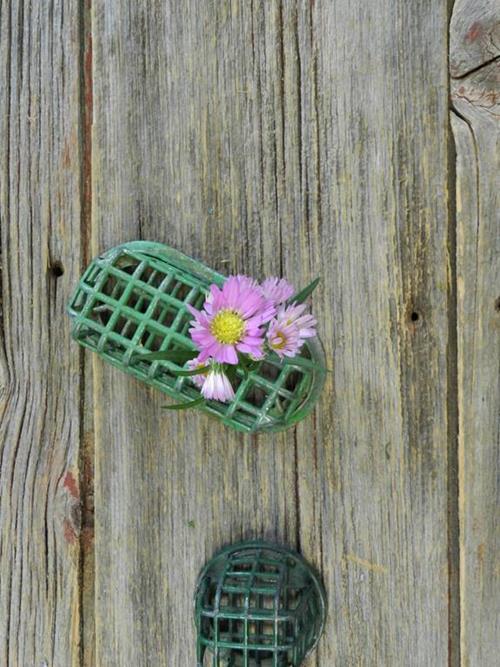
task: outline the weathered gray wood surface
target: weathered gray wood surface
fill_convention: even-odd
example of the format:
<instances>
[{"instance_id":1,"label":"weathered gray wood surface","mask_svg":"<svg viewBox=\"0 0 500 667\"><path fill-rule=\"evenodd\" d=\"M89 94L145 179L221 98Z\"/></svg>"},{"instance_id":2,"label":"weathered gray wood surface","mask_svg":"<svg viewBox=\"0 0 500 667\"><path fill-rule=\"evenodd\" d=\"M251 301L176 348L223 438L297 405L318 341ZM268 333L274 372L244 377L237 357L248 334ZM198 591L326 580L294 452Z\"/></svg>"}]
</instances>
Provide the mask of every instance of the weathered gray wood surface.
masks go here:
<instances>
[{"instance_id":1,"label":"weathered gray wood surface","mask_svg":"<svg viewBox=\"0 0 500 667\"><path fill-rule=\"evenodd\" d=\"M452 123L457 155L456 219L457 225L458 345L460 440L459 456L460 488L461 649L463 666L497 665L500 652L500 573L499 562L500 544L499 509L500 489L499 466L500 426L500 187L500 7L498 3L473 4L457 3L451 25L452 61ZM459 68L454 67L454 62L462 64Z\"/></svg>"},{"instance_id":2,"label":"weathered gray wood surface","mask_svg":"<svg viewBox=\"0 0 500 667\"><path fill-rule=\"evenodd\" d=\"M325 637L310 665L446 665L449 651L447 521L449 263L448 250L447 169L448 128L447 17L445 2L425 6L390 0L373 5L339 2L120 3L94 2L93 252L137 236L168 242L216 268L261 276L281 272L302 283L319 273L324 280L314 302L332 371L316 416L284 435L244 438L197 414L160 414L163 398L96 361L96 625L98 664L194 665L194 637L190 623L192 590L198 570L215 549L234 539L263 536L295 545L322 570L329 593L331 611Z\"/></svg>"},{"instance_id":3,"label":"weathered gray wood surface","mask_svg":"<svg viewBox=\"0 0 500 667\"><path fill-rule=\"evenodd\" d=\"M79 471L81 355L71 344L65 306L82 266L81 199L79 10L77 4L13 1L0 3L0 208L2 275L2 305L0 359L0 662L1 666L30 667L73 665L80 662L80 522Z\"/></svg>"},{"instance_id":4,"label":"weathered gray wood surface","mask_svg":"<svg viewBox=\"0 0 500 667\"><path fill-rule=\"evenodd\" d=\"M461 78L474 71L491 63L500 56L500 10L498 2L494 0L455 0L450 25L450 74L453 79Z\"/></svg>"},{"instance_id":5,"label":"weathered gray wood surface","mask_svg":"<svg viewBox=\"0 0 500 667\"><path fill-rule=\"evenodd\" d=\"M331 609L324 638L308 666L456 666L491 667L499 654L495 613L495 505L498 501L498 245L498 18L495 1L457 2L453 14L448 52L448 3L256 0L249 2L54 0L44 3L0 0L0 209L2 262L0 500L0 664L20 666L194 666L192 601L197 571L217 547L242 538L263 537L295 546L322 571ZM166 242L226 273L283 274L302 284L319 273L323 280L313 300L332 372L316 412L295 429L275 436L242 437L198 413L162 413L163 397L71 345L64 304L89 256L135 237ZM449 124L449 74L452 82L454 145ZM95 554L93 536L94 483L96 520Z\"/></svg>"}]
</instances>

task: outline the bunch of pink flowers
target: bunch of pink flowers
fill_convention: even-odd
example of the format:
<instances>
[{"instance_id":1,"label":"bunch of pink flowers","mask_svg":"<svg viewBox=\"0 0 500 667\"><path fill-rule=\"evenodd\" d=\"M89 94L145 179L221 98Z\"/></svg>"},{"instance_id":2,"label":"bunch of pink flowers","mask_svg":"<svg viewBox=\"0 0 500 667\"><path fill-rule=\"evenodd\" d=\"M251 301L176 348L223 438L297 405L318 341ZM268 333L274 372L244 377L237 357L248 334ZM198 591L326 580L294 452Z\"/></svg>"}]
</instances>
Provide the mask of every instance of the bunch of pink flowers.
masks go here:
<instances>
[{"instance_id":1,"label":"bunch of pink flowers","mask_svg":"<svg viewBox=\"0 0 500 667\"><path fill-rule=\"evenodd\" d=\"M245 368L251 363L261 360L271 353L275 353L280 358L297 356L305 340L316 335L316 319L306 312L307 306L302 302L319 281L315 281L294 298L295 291L292 285L284 279L272 277L259 284L248 276L238 275L229 277L220 289L215 283L210 286L209 293L201 310L187 306L194 319L189 332L199 352L197 356L188 361L186 375L190 375L193 382L199 387L204 398L225 402L234 399L234 390L228 375L229 370L240 365Z\"/></svg>"}]
</instances>

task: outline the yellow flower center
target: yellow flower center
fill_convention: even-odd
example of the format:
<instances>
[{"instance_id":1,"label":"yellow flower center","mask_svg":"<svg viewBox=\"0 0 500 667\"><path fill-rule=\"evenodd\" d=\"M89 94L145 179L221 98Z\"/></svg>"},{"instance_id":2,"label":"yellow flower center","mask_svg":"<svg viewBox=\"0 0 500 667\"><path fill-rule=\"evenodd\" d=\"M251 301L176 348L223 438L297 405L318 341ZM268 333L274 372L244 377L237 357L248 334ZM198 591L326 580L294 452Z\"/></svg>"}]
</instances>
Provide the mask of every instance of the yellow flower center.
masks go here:
<instances>
[{"instance_id":1,"label":"yellow flower center","mask_svg":"<svg viewBox=\"0 0 500 667\"><path fill-rule=\"evenodd\" d=\"M240 341L245 329L245 323L242 317L236 312L230 309L225 309L218 312L213 319L210 326L211 333L219 343L226 344L234 344Z\"/></svg>"},{"instance_id":2,"label":"yellow flower center","mask_svg":"<svg viewBox=\"0 0 500 667\"><path fill-rule=\"evenodd\" d=\"M271 346L273 349L282 349L285 347L286 343L286 338L282 332L278 331L275 335L272 341Z\"/></svg>"}]
</instances>

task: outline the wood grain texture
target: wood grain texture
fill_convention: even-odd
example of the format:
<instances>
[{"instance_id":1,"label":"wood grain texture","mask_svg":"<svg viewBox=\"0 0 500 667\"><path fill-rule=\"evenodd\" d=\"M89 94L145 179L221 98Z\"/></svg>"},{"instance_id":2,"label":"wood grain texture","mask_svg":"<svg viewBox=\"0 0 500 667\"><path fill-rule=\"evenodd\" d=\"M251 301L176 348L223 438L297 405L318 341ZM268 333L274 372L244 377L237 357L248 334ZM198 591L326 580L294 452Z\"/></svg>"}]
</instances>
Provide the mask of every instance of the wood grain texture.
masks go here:
<instances>
[{"instance_id":1,"label":"wood grain texture","mask_svg":"<svg viewBox=\"0 0 500 667\"><path fill-rule=\"evenodd\" d=\"M0 0L0 207L1 239L0 392L0 664L14 667L194 665L192 598L197 571L219 546L239 539L265 537L297 548L322 571L331 608L326 633L308 666L494 666L498 657L499 539L499 297L500 11L494 0L456 0L451 21L448 64L446 3L285 1L84 2ZM64 306L86 261L89 235L94 254L128 239L143 238L167 242L224 273L285 274L301 285L319 274L323 280L313 300L331 371L316 413L283 435L240 436L199 413L162 413L166 399L72 345ZM94 452L97 514L95 568L93 522ZM454 155L447 123L450 74ZM460 555L460 580L455 582L456 555Z\"/></svg>"},{"instance_id":2,"label":"wood grain texture","mask_svg":"<svg viewBox=\"0 0 500 667\"><path fill-rule=\"evenodd\" d=\"M296 546L323 571L331 609L326 633L309 665L447 665L449 656L448 491L449 312L451 275L449 269L447 179L448 121L447 4L382 0L378 3L276 2L107 2L95 0L91 8L94 43L93 207L92 252L138 237L166 242L220 270L261 276L282 272L300 284L320 273L324 281L313 302L332 371L316 415L281 436L241 437L199 414L161 414L164 398L95 359L96 453L96 630L98 665L194 665L194 639L191 621L193 588L198 569L218 546L245 537L266 537Z\"/></svg>"},{"instance_id":3,"label":"wood grain texture","mask_svg":"<svg viewBox=\"0 0 500 667\"><path fill-rule=\"evenodd\" d=\"M271 78L261 88L247 88L246 68L251 66L252 33L230 29L232 22L242 23L242 15L233 18L229 4L186 4L155 2L148 5L93 3L94 59L93 194L93 245L96 252L125 240L141 237L167 242L221 270L262 274L280 270L279 225L263 226L261 216L274 220L277 203L273 98L279 98L279 82ZM96 594L97 663L109 665L136 664L174 665L194 664L194 639L191 618L195 579L205 560L224 542L257 536L294 543L296 532L295 446L283 435L268 439L242 437L197 413L186 415L162 414L160 407L167 399L95 361L96 419ZM267 78L265 61L260 62L254 77ZM258 39L264 40L264 15L259 16ZM269 30L276 30L277 19L271 11ZM220 57L224 52L238 54L233 61ZM259 124L268 124L263 138ZM262 164L267 176L259 175Z\"/></svg>"},{"instance_id":4,"label":"wood grain texture","mask_svg":"<svg viewBox=\"0 0 500 667\"><path fill-rule=\"evenodd\" d=\"M464 76L500 56L500 4L495 0L456 0L454 4L450 27L450 72L452 77L459 78Z\"/></svg>"},{"instance_id":5,"label":"wood grain texture","mask_svg":"<svg viewBox=\"0 0 500 667\"><path fill-rule=\"evenodd\" d=\"M324 288L314 307L321 313L329 314L321 324L333 371L329 391L317 413L314 449L301 426L297 428L302 549L311 559L319 553L331 604L329 632L318 653L317 665L444 665L448 663L448 574L446 570L448 397L447 357L449 352L447 314L451 276L448 271L446 156L447 144L444 64L447 54L439 47L447 29L444 8L440 3L367 3L362 6L347 3L316 3L313 15L313 56L308 69L304 58L302 106L307 103L317 124L318 163L301 195L307 203L307 189L318 195L309 208L309 227L316 232L302 242L322 272ZM303 145L315 144L307 122Z\"/></svg>"},{"instance_id":6,"label":"wood grain texture","mask_svg":"<svg viewBox=\"0 0 500 667\"><path fill-rule=\"evenodd\" d=\"M500 629L498 611L500 595L500 529L498 518L500 495L499 461L500 429L499 411L500 401L500 77L500 61L489 62L488 53L482 53L485 66L466 77L452 81L452 126L456 144L457 190L456 194L457 234L458 320L460 446L459 452L460 486L461 653L463 666L493 667L498 662ZM493 35L500 26L500 10L497 3L491 1L487 7L492 21L483 27ZM476 18L474 2L461 8L462 17ZM464 41L462 50L467 51L468 43Z\"/></svg>"},{"instance_id":7,"label":"wood grain texture","mask_svg":"<svg viewBox=\"0 0 500 667\"><path fill-rule=\"evenodd\" d=\"M0 357L0 665L11 667L50 667L80 664L79 538L80 514L78 453L80 434L80 355L70 340L65 309L69 294L81 270L80 198L81 192L80 152L79 13L77 3L13 1L0 3L0 205L2 276L2 306Z\"/></svg>"}]
</instances>

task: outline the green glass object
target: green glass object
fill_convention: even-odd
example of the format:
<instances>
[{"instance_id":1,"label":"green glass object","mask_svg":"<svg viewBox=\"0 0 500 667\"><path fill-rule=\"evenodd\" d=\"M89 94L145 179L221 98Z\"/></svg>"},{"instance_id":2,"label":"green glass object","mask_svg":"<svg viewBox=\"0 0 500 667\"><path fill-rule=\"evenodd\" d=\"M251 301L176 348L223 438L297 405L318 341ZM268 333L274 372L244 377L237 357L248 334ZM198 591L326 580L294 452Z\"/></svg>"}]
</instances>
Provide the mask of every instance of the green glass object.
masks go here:
<instances>
[{"instance_id":1,"label":"green glass object","mask_svg":"<svg viewBox=\"0 0 500 667\"><path fill-rule=\"evenodd\" d=\"M285 548L264 542L247 542L225 548L208 563L199 575L195 596L195 620L197 635L197 667L298 667L316 646L325 625L327 606L325 590L316 572L301 556Z\"/></svg>"},{"instance_id":2,"label":"green glass object","mask_svg":"<svg viewBox=\"0 0 500 667\"><path fill-rule=\"evenodd\" d=\"M135 241L113 248L94 260L84 273L69 304L69 313L73 320L72 336L83 346L91 349L112 364L162 391L180 404L194 400L201 395L189 378L176 376L171 371L182 367L170 361L150 361L143 356L147 352L196 349L188 333L192 318L185 304L201 308L211 283L222 284L226 278L202 264L165 245L143 241ZM200 408L240 431L249 432L282 430L296 423L309 413L320 394L325 379L324 356L319 339L309 339L298 356L283 362L275 355L264 360L247 376L240 368L234 381L235 399L227 404L208 400Z\"/></svg>"}]
</instances>

